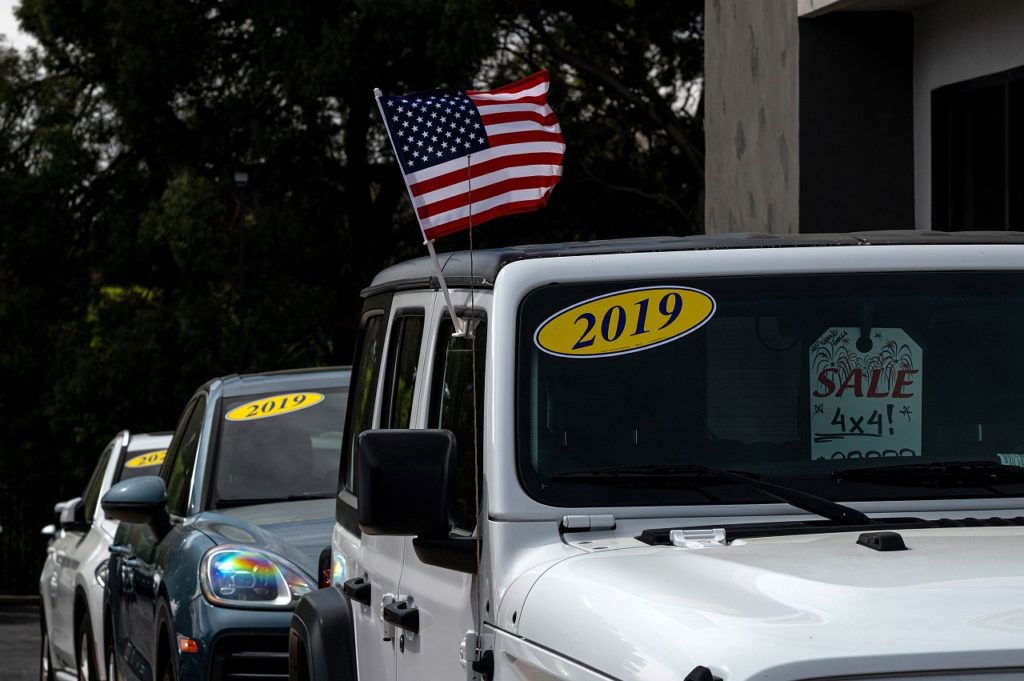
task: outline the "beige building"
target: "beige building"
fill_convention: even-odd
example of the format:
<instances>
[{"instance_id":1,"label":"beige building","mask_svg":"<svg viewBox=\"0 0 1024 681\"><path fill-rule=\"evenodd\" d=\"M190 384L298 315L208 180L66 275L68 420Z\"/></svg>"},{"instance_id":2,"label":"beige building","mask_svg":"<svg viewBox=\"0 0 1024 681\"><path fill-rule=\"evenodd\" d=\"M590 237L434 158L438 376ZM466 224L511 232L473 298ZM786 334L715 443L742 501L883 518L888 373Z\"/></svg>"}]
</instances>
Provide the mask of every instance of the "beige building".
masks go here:
<instances>
[{"instance_id":1,"label":"beige building","mask_svg":"<svg viewBox=\"0 0 1024 681\"><path fill-rule=\"evenodd\" d=\"M831 232L870 229L1024 229L1024 0L706 0L705 30L706 221L707 231Z\"/></svg>"}]
</instances>

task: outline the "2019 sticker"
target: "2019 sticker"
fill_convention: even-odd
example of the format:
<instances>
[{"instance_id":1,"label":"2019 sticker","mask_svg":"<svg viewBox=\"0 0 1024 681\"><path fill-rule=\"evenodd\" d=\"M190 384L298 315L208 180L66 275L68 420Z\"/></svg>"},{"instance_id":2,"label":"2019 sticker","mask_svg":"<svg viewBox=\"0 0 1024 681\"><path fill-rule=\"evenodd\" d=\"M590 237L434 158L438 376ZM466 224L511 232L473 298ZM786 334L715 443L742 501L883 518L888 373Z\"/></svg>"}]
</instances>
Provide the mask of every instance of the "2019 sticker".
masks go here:
<instances>
[{"instance_id":1,"label":"2019 sticker","mask_svg":"<svg viewBox=\"0 0 1024 681\"><path fill-rule=\"evenodd\" d=\"M716 302L710 294L698 289L675 286L663 286L622 290L582 301L557 312L543 322L537 330L534 339L538 348L552 355L570 358L598 358L646 350L674 341L698 329L710 320L716 310Z\"/></svg>"},{"instance_id":2,"label":"2019 sticker","mask_svg":"<svg viewBox=\"0 0 1024 681\"><path fill-rule=\"evenodd\" d=\"M230 421L244 421L255 420L287 414L314 406L324 400L324 394L312 392L302 392L276 395L249 402L234 408L227 413L225 418Z\"/></svg>"},{"instance_id":3,"label":"2019 sticker","mask_svg":"<svg viewBox=\"0 0 1024 681\"><path fill-rule=\"evenodd\" d=\"M166 450L157 450L143 453L128 460L124 464L126 468L141 468L161 465L166 457Z\"/></svg>"}]
</instances>

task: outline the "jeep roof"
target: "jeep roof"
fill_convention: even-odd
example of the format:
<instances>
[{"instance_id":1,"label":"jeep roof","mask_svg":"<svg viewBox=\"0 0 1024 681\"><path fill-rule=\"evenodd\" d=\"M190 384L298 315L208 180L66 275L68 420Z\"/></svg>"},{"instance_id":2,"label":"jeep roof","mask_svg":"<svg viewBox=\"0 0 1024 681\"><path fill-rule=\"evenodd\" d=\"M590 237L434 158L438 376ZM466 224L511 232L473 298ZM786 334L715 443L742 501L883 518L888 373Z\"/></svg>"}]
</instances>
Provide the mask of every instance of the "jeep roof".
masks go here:
<instances>
[{"instance_id":1,"label":"jeep roof","mask_svg":"<svg viewBox=\"0 0 1024 681\"><path fill-rule=\"evenodd\" d=\"M1024 244L1024 232L998 231L947 232L926 230L880 230L848 233L820 234L788 234L742 233L709 234L678 237L651 237L526 245L473 251L459 251L438 254L448 284L453 287L492 287L500 269L513 262L529 259L614 254L704 250L836 246L897 245L953 245ZM421 257L396 264L381 271L361 294L366 297L382 291L429 287L439 288L430 257Z\"/></svg>"}]
</instances>

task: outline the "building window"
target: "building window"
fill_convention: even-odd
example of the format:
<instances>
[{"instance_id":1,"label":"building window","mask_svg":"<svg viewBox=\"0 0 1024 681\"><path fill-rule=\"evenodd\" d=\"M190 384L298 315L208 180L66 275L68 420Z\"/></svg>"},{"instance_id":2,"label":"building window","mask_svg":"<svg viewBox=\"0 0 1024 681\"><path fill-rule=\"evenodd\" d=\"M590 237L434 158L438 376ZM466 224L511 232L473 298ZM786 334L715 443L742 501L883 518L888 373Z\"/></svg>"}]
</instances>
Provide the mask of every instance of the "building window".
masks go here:
<instances>
[{"instance_id":1,"label":"building window","mask_svg":"<svg viewBox=\"0 0 1024 681\"><path fill-rule=\"evenodd\" d=\"M1024 228L1024 67L939 88L932 92L932 144L933 224L936 229L953 230L1000 230Z\"/></svg>"}]
</instances>

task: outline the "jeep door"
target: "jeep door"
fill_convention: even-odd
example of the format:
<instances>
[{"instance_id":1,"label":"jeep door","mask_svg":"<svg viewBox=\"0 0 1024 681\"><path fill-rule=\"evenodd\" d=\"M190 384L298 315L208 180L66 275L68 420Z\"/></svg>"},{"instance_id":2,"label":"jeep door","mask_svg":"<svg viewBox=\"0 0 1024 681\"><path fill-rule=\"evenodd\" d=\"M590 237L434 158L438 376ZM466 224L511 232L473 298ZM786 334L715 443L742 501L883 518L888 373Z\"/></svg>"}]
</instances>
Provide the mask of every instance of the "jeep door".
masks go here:
<instances>
[{"instance_id":1,"label":"jeep door","mask_svg":"<svg viewBox=\"0 0 1024 681\"><path fill-rule=\"evenodd\" d=\"M456 483L453 534L475 535L478 519L479 498L477 484L483 480L480 465L482 456L486 335L486 318L479 304L490 297L477 293L473 311L458 307L457 314L471 322L471 338L453 336L455 329L446 309L439 307L426 344L424 377L428 377L418 403L420 407L416 427L449 429L456 437ZM417 556L410 537L406 537L405 559L398 593L419 611L418 632L399 632L398 681L439 681L468 677L460 661L460 647L468 632L480 630L473 620L481 616L476 601L476 575L424 563ZM453 294L457 305L460 295Z\"/></svg>"},{"instance_id":2,"label":"jeep door","mask_svg":"<svg viewBox=\"0 0 1024 681\"><path fill-rule=\"evenodd\" d=\"M432 291L412 291L395 295L385 294L368 299L364 305L357 345L343 451L343 462L337 516L347 580L347 588L353 612L359 678L369 681L395 681L398 637L393 627L382 621L382 606L396 599L405 550L405 537L360 535L356 517L359 490L356 485L358 433L375 428L408 428L415 422L413 411L426 317L435 297Z\"/></svg>"}]
</instances>

